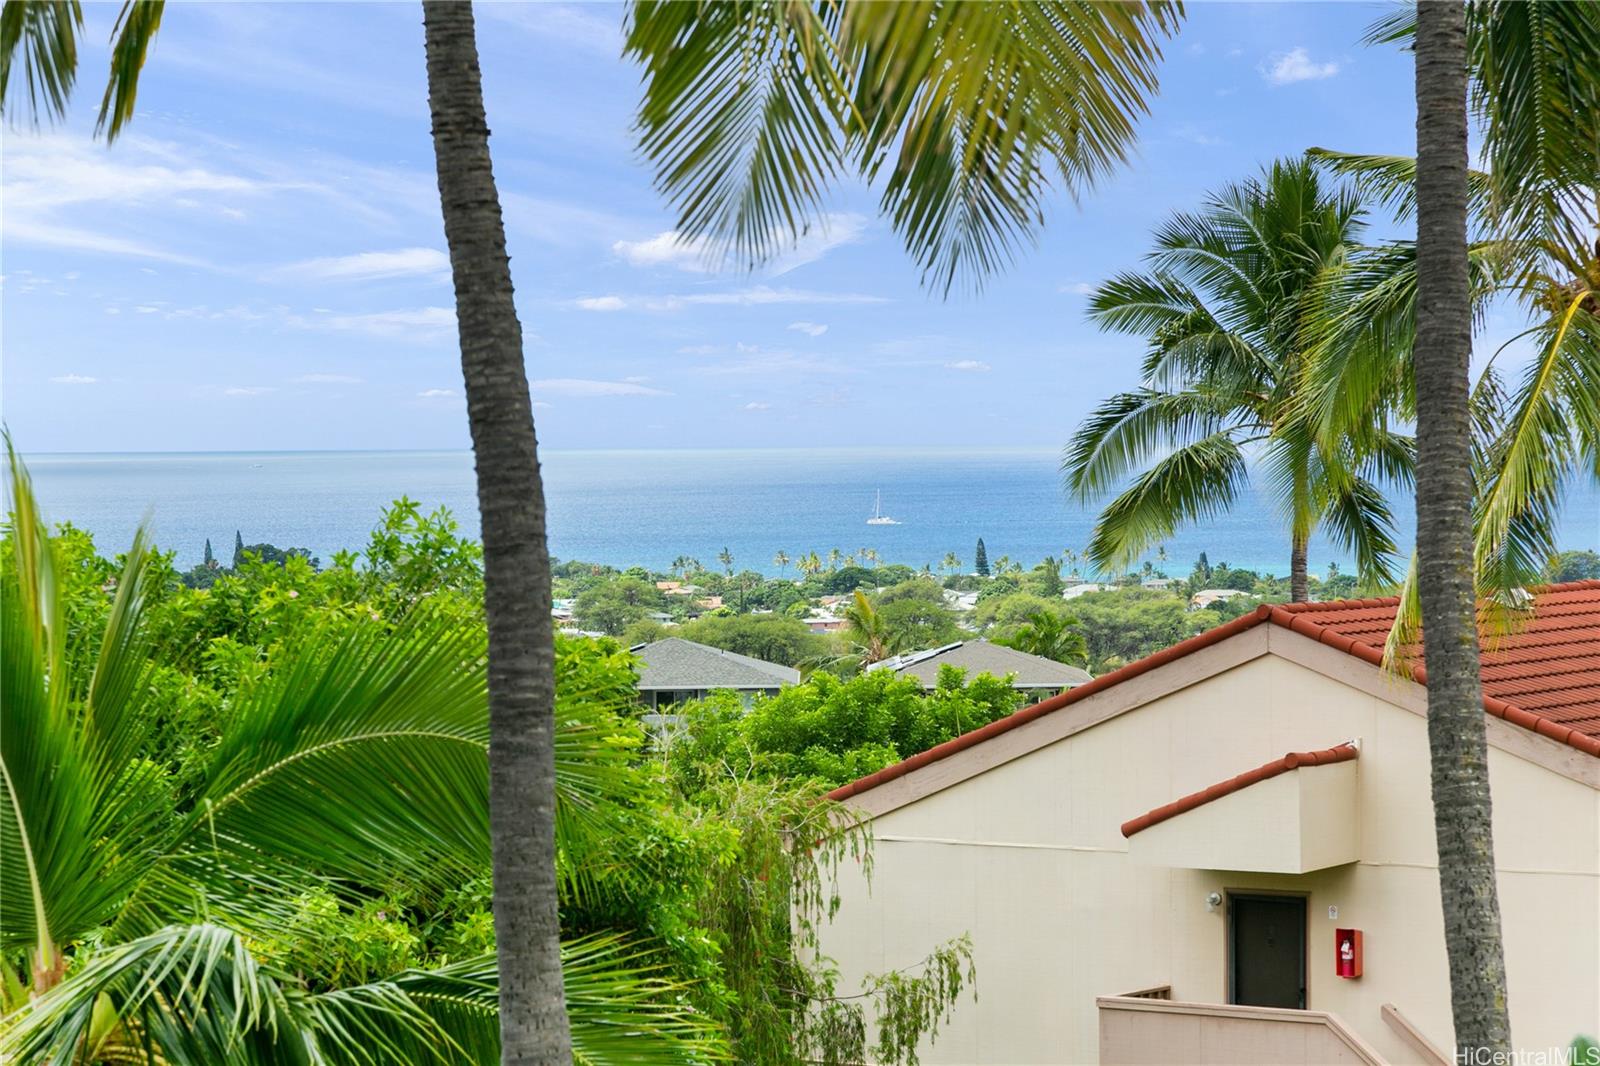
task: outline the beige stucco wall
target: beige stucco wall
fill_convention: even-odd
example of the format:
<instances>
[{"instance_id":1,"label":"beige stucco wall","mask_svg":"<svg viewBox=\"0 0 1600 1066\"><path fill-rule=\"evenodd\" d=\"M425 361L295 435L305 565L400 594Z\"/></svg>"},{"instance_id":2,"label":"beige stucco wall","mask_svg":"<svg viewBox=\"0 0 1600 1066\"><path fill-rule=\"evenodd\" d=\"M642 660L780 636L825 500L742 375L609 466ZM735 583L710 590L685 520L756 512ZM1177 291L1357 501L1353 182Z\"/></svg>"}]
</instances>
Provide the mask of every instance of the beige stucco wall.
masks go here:
<instances>
[{"instance_id":1,"label":"beige stucco wall","mask_svg":"<svg viewBox=\"0 0 1600 1066\"><path fill-rule=\"evenodd\" d=\"M1389 681L1357 687L1268 653L876 817L875 875L870 891L853 868L844 873L842 909L823 942L846 978L914 965L937 943L968 932L975 948L978 999L964 1001L923 1060L940 1063L1093 1062L1098 1054L1095 997L1170 983L1179 1000L1225 1002L1225 914L1205 907L1210 891L1271 890L1308 893L1308 1007L1335 1013L1392 1062L1416 1058L1380 1018L1380 1006L1391 1001L1435 1044L1449 1048L1452 1039L1431 814L1425 722L1413 709L1417 694ZM1566 1044L1575 1033L1600 1030L1600 792L1503 750L1490 750L1514 1040L1522 1048ZM1323 748L1354 738L1363 743L1358 768L1360 862L1300 876L1153 868L1130 863L1118 826L1128 818L1295 750ZM1333 976L1333 930L1347 925L1365 930L1365 977L1351 982ZM1091 699L1056 714L1097 717ZM1278 630L1274 643L1304 639Z\"/></svg>"}]
</instances>

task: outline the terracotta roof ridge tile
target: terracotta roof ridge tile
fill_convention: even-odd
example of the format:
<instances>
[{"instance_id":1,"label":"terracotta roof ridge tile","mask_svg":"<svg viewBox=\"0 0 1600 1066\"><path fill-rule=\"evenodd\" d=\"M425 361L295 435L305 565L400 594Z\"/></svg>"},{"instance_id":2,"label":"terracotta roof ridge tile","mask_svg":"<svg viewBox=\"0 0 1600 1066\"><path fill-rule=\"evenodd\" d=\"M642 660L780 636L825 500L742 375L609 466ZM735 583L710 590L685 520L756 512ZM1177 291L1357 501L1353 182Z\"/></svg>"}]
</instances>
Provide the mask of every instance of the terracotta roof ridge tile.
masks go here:
<instances>
[{"instance_id":1,"label":"terracotta roof ridge tile","mask_svg":"<svg viewBox=\"0 0 1600 1066\"><path fill-rule=\"evenodd\" d=\"M1359 756L1359 750L1353 742L1346 742L1326 749L1288 753L1282 757L1156 808L1121 825L1121 833L1126 838L1162 822L1260 782L1273 778L1302 766L1324 765L1352 760Z\"/></svg>"}]
</instances>

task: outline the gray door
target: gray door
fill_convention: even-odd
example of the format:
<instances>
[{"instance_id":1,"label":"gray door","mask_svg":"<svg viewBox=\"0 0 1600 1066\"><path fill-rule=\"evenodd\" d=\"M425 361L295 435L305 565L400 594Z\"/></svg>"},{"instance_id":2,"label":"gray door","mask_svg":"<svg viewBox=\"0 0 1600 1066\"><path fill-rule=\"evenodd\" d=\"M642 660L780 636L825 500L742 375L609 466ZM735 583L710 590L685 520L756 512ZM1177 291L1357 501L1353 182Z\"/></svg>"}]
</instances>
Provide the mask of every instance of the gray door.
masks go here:
<instances>
[{"instance_id":1,"label":"gray door","mask_svg":"<svg viewBox=\"0 0 1600 1066\"><path fill-rule=\"evenodd\" d=\"M1230 901L1231 1002L1242 1005L1304 1009L1305 1005L1305 970L1307 910L1305 897L1232 895Z\"/></svg>"}]
</instances>

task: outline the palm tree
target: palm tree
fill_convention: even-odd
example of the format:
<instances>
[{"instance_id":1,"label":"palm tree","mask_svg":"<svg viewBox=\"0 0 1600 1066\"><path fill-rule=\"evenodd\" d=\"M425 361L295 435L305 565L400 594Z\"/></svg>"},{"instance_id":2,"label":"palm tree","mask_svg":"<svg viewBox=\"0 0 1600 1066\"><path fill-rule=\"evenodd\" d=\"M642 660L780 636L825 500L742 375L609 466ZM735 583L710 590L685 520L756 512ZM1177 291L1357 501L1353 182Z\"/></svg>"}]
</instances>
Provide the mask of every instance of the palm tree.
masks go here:
<instances>
[{"instance_id":1,"label":"palm tree","mask_svg":"<svg viewBox=\"0 0 1600 1066\"><path fill-rule=\"evenodd\" d=\"M959 571L961 564L958 556L953 551L947 553L944 557L941 563L941 568L947 571L953 576Z\"/></svg>"},{"instance_id":2,"label":"palm tree","mask_svg":"<svg viewBox=\"0 0 1600 1066\"><path fill-rule=\"evenodd\" d=\"M829 550L827 558L829 572L837 570L842 558L842 554L839 548L833 548Z\"/></svg>"},{"instance_id":3,"label":"palm tree","mask_svg":"<svg viewBox=\"0 0 1600 1066\"><path fill-rule=\"evenodd\" d=\"M680 211L680 232L751 266L801 235L822 214L825 185L847 165L884 185L883 206L927 280L947 292L959 280L975 285L1007 263L1035 228L1053 171L1070 191L1086 190L1122 162L1155 83L1160 41L1175 31L1182 8L1165 0L1109 6L1085 2L992 6L979 4L697 5L640 0L630 7L626 49L646 67L640 123L643 152L657 165L660 188ZM458 0L423 0L430 106L478 478L485 567L497 932L501 961L502 1054L507 1062L567 1059L555 917L552 752L554 701L549 561L537 449L483 106L472 9ZM46 109L59 108L72 84L75 5L15 0L0 13L5 68L20 49L29 87L42 86ZM126 7L102 116L113 135L132 113L136 80L162 11L160 0Z\"/></svg>"},{"instance_id":4,"label":"palm tree","mask_svg":"<svg viewBox=\"0 0 1600 1066\"><path fill-rule=\"evenodd\" d=\"M717 559L723 566L728 577L732 578L734 558L730 550L725 546L718 554Z\"/></svg>"},{"instance_id":5,"label":"palm tree","mask_svg":"<svg viewBox=\"0 0 1600 1066\"><path fill-rule=\"evenodd\" d=\"M1068 488L1085 501L1118 488L1137 470L1137 477L1104 508L1085 556L1096 568L1120 572L1181 524L1205 520L1230 508L1251 479L1246 449L1259 448L1268 483L1290 530L1291 599L1302 602L1308 595L1307 545L1320 524L1356 556L1364 578L1391 581L1393 519L1378 483L1408 484L1412 466L1411 441L1387 428L1389 399L1379 396L1366 408L1362 431L1332 442L1320 437L1299 400L1313 324L1319 320L1329 275L1343 269L1365 225L1361 202L1349 191L1327 191L1308 160L1277 161L1260 178L1229 186L1210 197L1201 213L1179 213L1158 230L1149 273L1120 275L1100 287L1091 299L1091 315L1102 327L1148 338L1143 387L1108 398L1078 429L1062 461Z\"/></svg>"},{"instance_id":6,"label":"palm tree","mask_svg":"<svg viewBox=\"0 0 1600 1066\"><path fill-rule=\"evenodd\" d=\"M450 253L468 418L474 449L483 549L490 716L490 805L494 850L494 921L499 952L502 1056L506 1063L566 1061L572 1049L562 984L556 875L554 710L555 692L550 562L546 538L546 515L536 438L499 198L492 169L472 6L457 0L423 0L430 112L446 243Z\"/></svg>"},{"instance_id":7,"label":"palm tree","mask_svg":"<svg viewBox=\"0 0 1600 1066\"><path fill-rule=\"evenodd\" d=\"M1417 589L1422 611L1424 654L1428 667L1428 725L1436 835L1456 1045L1463 1053L1507 1053L1510 1037L1491 820L1485 717L1480 672L1473 524L1472 431L1468 384L1473 310L1467 246L1468 205L1467 22L1462 2L1419 3L1415 36L1417 119L1416 206L1417 224L1417 296L1413 363L1417 416Z\"/></svg>"},{"instance_id":8,"label":"palm tree","mask_svg":"<svg viewBox=\"0 0 1600 1066\"><path fill-rule=\"evenodd\" d=\"M1468 9L1468 58L1473 107L1485 131L1486 172L1469 172L1469 228L1478 238L1471 246L1474 296L1482 300L1496 292L1512 295L1528 314L1538 353L1520 383L1507 389L1491 358L1472 391L1477 437L1476 557L1479 595L1492 602L1538 579L1543 560L1553 551L1558 512L1572 476L1600 477L1600 195L1600 13L1594 4L1474 3ZM1336 323L1333 356L1318 374L1326 432L1337 434L1342 405L1384 387L1410 389L1415 293L1415 245L1401 243L1393 253L1409 270L1349 303L1348 323ZM1337 172L1350 174L1404 218L1415 214L1416 159L1314 150L1314 155ZM1408 11L1379 23L1368 37L1374 41L1410 40L1415 31L1415 19Z\"/></svg>"},{"instance_id":9,"label":"palm tree","mask_svg":"<svg viewBox=\"0 0 1600 1066\"><path fill-rule=\"evenodd\" d=\"M781 573L785 571L791 560L787 553L780 549L773 557L773 564L779 567Z\"/></svg>"},{"instance_id":10,"label":"palm tree","mask_svg":"<svg viewBox=\"0 0 1600 1066\"><path fill-rule=\"evenodd\" d=\"M484 634L450 614L417 610L396 628L363 619L325 629L275 652L270 674L238 694L189 796L181 800L149 753L164 723L145 706L153 666L143 612L154 596L153 555L142 529L125 556L105 629L95 634L68 625L57 580L64 563L44 529L26 472L12 456L13 512L0 584L0 694L7 717L0 739L0 837L7 845L0 871L0 949L28 952L33 996L21 996L5 963L0 1058L13 1062L124 1061L203 1063L496 1061L499 1053L495 957L469 958L444 968L397 972L354 986L256 954L261 944L290 938L302 960L335 953L294 919L293 899L322 892L347 903L372 887L401 881L435 893L482 874L491 864ZM686 1064L716 1049L706 1024L681 1006L682 989L653 975L649 955L613 936L565 944L575 1050L593 1061L636 1061L641 1047L617 1034L636 1022L655 1053ZM588 868L614 866L614 812L642 798L614 741L626 711L594 692L565 691L555 781L558 825L574 882Z\"/></svg>"},{"instance_id":11,"label":"palm tree","mask_svg":"<svg viewBox=\"0 0 1600 1066\"><path fill-rule=\"evenodd\" d=\"M861 590L855 590L851 603L844 610L842 615L848 625L844 633L854 652L853 660L856 666L867 665L881 661L897 652L896 642L885 620L870 599Z\"/></svg>"},{"instance_id":12,"label":"palm tree","mask_svg":"<svg viewBox=\"0 0 1600 1066\"><path fill-rule=\"evenodd\" d=\"M1011 634L993 642L1021 651L1070 665L1084 666L1088 661L1087 643L1076 618L1052 611L1038 611L1027 616L1027 620Z\"/></svg>"}]
</instances>

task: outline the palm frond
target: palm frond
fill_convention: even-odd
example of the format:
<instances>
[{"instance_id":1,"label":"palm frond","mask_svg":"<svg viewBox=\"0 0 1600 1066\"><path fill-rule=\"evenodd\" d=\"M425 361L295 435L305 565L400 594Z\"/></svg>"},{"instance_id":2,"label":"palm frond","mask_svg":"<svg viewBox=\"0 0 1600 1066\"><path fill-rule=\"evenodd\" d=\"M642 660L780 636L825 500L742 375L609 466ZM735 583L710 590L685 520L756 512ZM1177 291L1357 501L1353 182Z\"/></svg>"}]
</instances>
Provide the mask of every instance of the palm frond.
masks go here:
<instances>
[{"instance_id":1,"label":"palm frond","mask_svg":"<svg viewBox=\"0 0 1600 1066\"><path fill-rule=\"evenodd\" d=\"M113 31L109 78L97 118L96 132L105 134L108 142L114 141L133 116L139 80L149 50L159 29L164 10L165 0L126 0Z\"/></svg>"},{"instance_id":2,"label":"palm frond","mask_svg":"<svg viewBox=\"0 0 1600 1066\"><path fill-rule=\"evenodd\" d=\"M826 188L847 169L883 183L882 205L927 280L948 292L957 282L974 284L1005 265L1040 222L1043 194L1054 176L1074 191L1086 188L1123 160L1135 123L1153 93L1160 40L1175 30L1182 7L1160 0L1113 5L1084 2L956 4L919 0L903 3L672 4L649 1L631 6L625 49L644 66L644 97L639 116L640 147L656 168L657 183L677 211L684 240L705 241L714 258L730 253L746 268L767 259L821 221Z\"/></svg>"},{"instance_id":3,"label":"palm frond","mask_svg":"<svg viewBox=\"0 0 1600 1066\"><path fill-rule=\"evenodd\" d=\"M1530 365L1509 411L1509 419L1489 441L1483 461L1485 486L1478 499L1475 518L1475 547L1481 595L1492 598L1536 582L1545 560L1553 554L1565 476L1575 467L1579 445L1574 420L1595 409L1595 383L1600 381L1600 320L1584 309L1592 293L1578 291L1564 313L1545 324L1541 355Z\"/></svg>"},{"instance_id":4,"label":"palm frond","mask_svg":"<svg viewBox=\"0 0 1600 1066\"><path fill-rule=\"evenodd\" d=\"M485 645L481 629L420 610L392 634L379 623L358 625L345 635L317 634L258 686L240 696L233 724L210 755L204 787L182 833L193 849L245 849L294 865L381 885L402 871L429 883L444 883L488 862ZM352 818L351 797L359 797L360 818Z\"/></svg>"},{"instance_id":5,"label":"palm frond","mask_svg":"<svg viewBox=\"0 0 1600 1066\"><path fill-rule=\"evenodd\" d=\"M1415 157L1344 152L1314 146L1307 153L1308 157L1329 172L1352 180L1363 194L1404 220L1415 216L1415 180L1416 162ZM1481 223L1490 197L1490 177L1484 171L1468 170L1469 216Z\"/></svg>"},{"instance_id":6,"label":"palm frond","mask_svg":"<svg viewBox=\"0 0 1600 1066\"><path fill-rule=\"evenodd\" d=\"M1079 427L1064 452L1062 470L1068 492L1086 501L1117 487L1129 473L1156 456L1215 435L1239 421L1227 407L1227 397L1193 389L1180 392L1162 392L1151 388L1117 394L1101 403Z\"/></svg>"},{"instance_id":7,"label":"palm frond","mask_svg":"<svg viewBox=\"0 0 1600 1066\"><path fill-rule=\"evenodd\" d=\"M1133 484L1106 506L1098 520L1086 553L1095 567L1117 573L1156 543L1171 536L1179 523L1209 520L1228 510L1248 482L1248 472L1241 450L1227 434L1217 432L1170 453L1134 480Z\"/></svg>"},{"instance_id":8,"label":"palm frond","mask_svg":"<svg viewBox=\"0 0 1600 1066\"><path fill-rule=\"evenodd\" d=\"M820 223L826 189L842 165L837 108L841 99L834 28L825 19L826 7L802 3L678 3L642 0L629 6L625 51L644 66L644 96L637 115L641 150L656 169L656 185L678 212L678 229L685 242L705 242L707 258L715 265L731 255L745 270L755 267Z\"/></svg>"},{"instance_id":9,"label":"palm frond","mask_svg":"<svg viewBox=\"0 0 1600 1066\"><path fill-rule=\"evenodd\" d=\"M84 25L80 0L9 0L0 9L0 110L14 118L17 104L13 100L13 65L20 61L22 68L21 84L26 87L28 119L37 125L41 114L53 120L62 118L75 81L77 64L77 38Z\"/></svg>"},{"instance_id":10,"label":"palm frond","mask_svg":"<svg viewBox=\"0 0 1600 1066\"><path fill-rule=\"evenodd\" d=\"M71 690L55 550L43 526L25 467L11 451L12 525L8 536L10 565L0 582L0 704L5 708L5 727L0 730L0 842L6 849L0 865L0 944L9 949L27 945L46 968L56 965L56 947L107 921L164 847L170 800L154 767L132 758L144 723L120 708L87 711ZM123 578L135 589L121 602L124 622L134 615L146 557L137 550L130 553ZM120 642L113 641L101 660L108 675L124 676Z\"/></svg>"}]
</instances>

